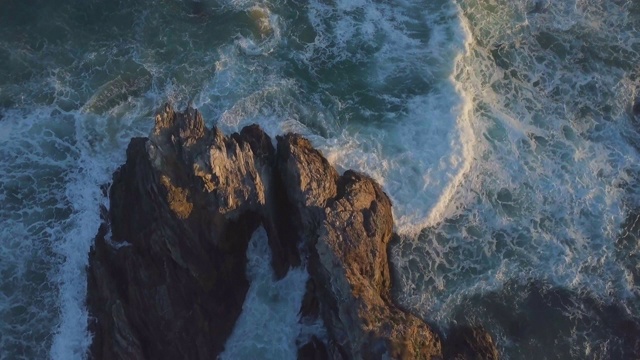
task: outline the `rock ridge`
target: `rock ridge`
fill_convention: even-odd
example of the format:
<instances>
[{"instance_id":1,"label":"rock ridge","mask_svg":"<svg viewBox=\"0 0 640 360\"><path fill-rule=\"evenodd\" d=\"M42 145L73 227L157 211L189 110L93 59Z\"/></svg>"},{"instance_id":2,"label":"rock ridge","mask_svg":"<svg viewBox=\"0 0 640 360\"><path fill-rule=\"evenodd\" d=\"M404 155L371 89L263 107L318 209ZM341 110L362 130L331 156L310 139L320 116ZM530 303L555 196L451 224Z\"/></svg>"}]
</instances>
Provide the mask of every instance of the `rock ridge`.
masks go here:
<instances>
[{"instance_id":1,"label":"rock ridge","mask_svg":"<svg viewBox=\"0 0 640 360\"><path fill-rule=\"evenodd\" d=\"M218 128L207 129L200 112L190 107L180 114L167 104L157 114L154 127L149 138L133 138L128 146L126 163L115 172L109 192L110 206L89 255L87 303L92 317L89 326L94 336L89 356L94 359L212 359L220 353L241 311L249 284L246 275L246 252L249 239L258 226L264 225L272 252L272 266L277 278L282 278L291 267L306 266L311 275L300 311L301 317L310 321L320 317L328 328L328 340L313 339L300 347L299 358L329 359L440 359L443 353L440 338L424 321L397 307L392 300L387 248L393 233L391 202L380 186L368 176L350 170L340 175L304 136L293 134L278 136L275 148L270 137L255 124L226 137Z\"/></svg>"}]
</instances>

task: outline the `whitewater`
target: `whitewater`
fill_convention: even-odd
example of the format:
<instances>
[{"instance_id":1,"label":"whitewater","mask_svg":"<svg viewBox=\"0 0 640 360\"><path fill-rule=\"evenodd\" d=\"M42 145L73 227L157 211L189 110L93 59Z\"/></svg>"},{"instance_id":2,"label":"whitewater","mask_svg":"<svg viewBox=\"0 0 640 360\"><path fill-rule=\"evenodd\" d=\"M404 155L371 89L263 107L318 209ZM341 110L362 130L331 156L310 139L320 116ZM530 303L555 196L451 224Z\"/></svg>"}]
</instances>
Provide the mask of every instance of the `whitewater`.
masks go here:
<instances>
[{"instance_id":1,"label":"whitewater","mask_svg":"<svg viewBox=\"0 0 640 360\"><path fill-rule=\"evenodd\" d=\"M640 357L640 222L640 116L632 107L640 98L640 2L633 0L214 0L79 1L3 0L0 7L0 359L86 359L91 340L85 303L88 254L101 221L100 212L109 205L106 195L113 171L124 162L126 147L131 137L148 135L157 109L167 100L180 109L192 103L208 122L229 133L256 122L271 136L295 131L310 139L339 171L354 169L371 175L391 197L399 241L390 246L396 301L441 331L453 325L482 325L491 332L505 359L623 359ZM297 314L308 273L298 268L276 283L269 267L269 252L263 229L256 232L249 245L247 274L252 283L241 316L227 344L223 359L295 359L297 336L323 335L322 324L299 324Z\"/></svg>"}]
</instances>

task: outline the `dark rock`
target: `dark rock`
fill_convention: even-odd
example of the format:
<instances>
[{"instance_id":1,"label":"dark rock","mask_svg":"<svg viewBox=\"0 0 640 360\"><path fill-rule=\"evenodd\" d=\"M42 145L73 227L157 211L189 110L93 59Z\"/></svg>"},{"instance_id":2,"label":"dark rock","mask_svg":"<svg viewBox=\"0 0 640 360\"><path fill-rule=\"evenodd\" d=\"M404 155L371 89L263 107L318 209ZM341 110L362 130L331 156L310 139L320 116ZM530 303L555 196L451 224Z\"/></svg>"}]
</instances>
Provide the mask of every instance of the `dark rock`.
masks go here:
<instances>
[{"instance_id":1,"label":"dark rock","mask_svg":"<svg viewBox=\"0 0 640 360\"><path fill-rule=\"evenodd\" d=\"M553 356L558 359L583 358L588 354L592 354L594 358L619 359L640 359L640 320L634 305L626 303L612 296L603 299L585 291L578 291L560 287L545 281L530 279L515 279L506 282L503 287L495 291L471 294L466 298L461 298L459 304L452 312L452 319L459 324L490 323L494 335L498 334L509 342L509 347L505 349L513 358L543 358L553 351ZM447 340L442 346L445 354L450 351Z\"/></svg>"},{"instance_id":2,"label":"dark rock","mask_svg":"<svg viewBox=\"0 0 640 360\"><path fill-rule=\"evenodd\" d=\"M297 356L298 360L325 360L329 359L329 355L326 348L325 344L314 335L311 340L298 349L298 353Z\"/></svg>"},{"instance_id":3,"label":"dark rock","mask_svg":"<svg viewBox=\"0 0 640 360\"><path fill-rule=\"evenodd\" d=\"M338 178L333 169L321 155L309 145L308 141L296 135L288 135L278 139L278 166L285 181L289 198L297 212L297 223L305 238L309 239L309 271L314 281L322 317L328 329L331 340L329 352L337 354L346 359L356 358L378 359L386 356L397 359L427 359L439 356L441 352L439 339L423 321L399 309L393 304L390 294L390 280L387 251L388 243L392 236L393 224L390 201L379 185L365 175L350 171Z\"/></svg>"},{"instance_id":4,"label":"dark rock","mask_svg":"<svg viewBox=\"0 0 640 360\"><path fill-rule=\"evenodd\" d=\"M348 170L338 181L337 197L329 203L325 213L325 218L318 232L319 236L315 248L317 260L310 263L309 269L325 296L321 298L321 304L331 304L336 307L322 306L323 317L335 342L339 342L350 358L380 359L386 356L396 359L429 359L439 356L441 352L440 340L423 321L399 309L393 304L390 294L390 280L387 250L388 244L392 236L393 224L390 201L379 185L367 176Z\"/></svg>"},{"instance_id":5,"label":"dark rock","mask_svg":"<svg viewBox=\"0 0 640 360\"><path fill-rule=\"evenodd\" d=\"M301 321L306 320L314 321L318 318L319 314L319 302L316 293L316 289L315 282L311 279L309 279L306 284L306 291L304 296L302 302L299 313L301 317Z\"/></svg>"},{"instance_id":6,"label":"dark rock","mask_svg":"<svg viewBox=\"0 0 640 360\"><path fill-rule=\"evenodd\" d=\"M88 305L93 317L89 328L95 334L90 354L96 359L211 359L221 352L241 310L249 284L245 276L247 244L253 231L261 224L265 227L273 255L272 267L279 278L284 276L290 267L302 265L299 250L304 254L311 277L300 311L303 321L314 321L319 315L329 329L326 343L314 337L299 349L300 359L378 359L387 357L399 359L429 359L441 356L440 340L423 321L397 307L391 297L387 250L393 229L391 202L379 185L365 175L350 171L341 176L306 139L292 133L279 137L276 152L268 135L256 126L245 127L239 134L224 136L217 128L207 129L199 111L192 108L178 114L167 104L156 117L156 124L149 138L133 138L127 151L127 162L115 173L110 192L111 207L90 253L88 281Z\"/></svg>"},{"instance_id":7,"label":"dark rock","mask_svg":"<svg viewBox=\"0 0 640 360\"><path fill-rule=\"evenodd\" d=\"M91 351L93 358L200 359L213 357L220 352L240 313L249 284L245 275L247 245L251 235L261 222L266 198L262 176L267 176L263 155L276 152L259 128L243 136L241 142L223 136L219 131L207 129L199 113L191 108L183 114L175 113L169 105L156 117L156 125L149 139L137 138L132 140L127 151L127 163L116 172L110 194L110 239L107 230L100 231L90 255L88 304L94 319L91 328L95 335ZM250 143L260 155L255 156Z\"/></svg>"},{"instance_id":8,"label":"dark rock","mask_svg":"<svg viewBox=\"0 0 640 360\"><path fill-rule=\"evenodd\" d=\"M496 347L490 334L481 327L475 327L463 326L451 329L443 345L443 354L445 360L496 360L500 358Z\"/></svg>"},{"instance_id":9,"label":"dark rock","mask_svg":"<svg viewBox=\"0 0 640 360\"><path fill-rule=\"evenodd\" d=\"M256 156L261 159L264 166L263 171L268 182L266 186L266 207L262 214L266 219L265 226L272 251L272 266L278 279L284 277L290 267L301 265L297 247L298 237L290 222L291 216L290 211L291 207L285 193L281 178L275 169L276 161L275 152L270 139L256 124L242 128L240 135L236 135L240 141L247 142Z\"/></svg>"},{"instance_id":10,"label":"dark rock","mask_svg":"<svg viewBox=\"0 0 640 360\"><path fill-rule=\"evenodd\" d=\"M194 16L204 16L207 14L207 10L206 5L203 1L199 0L197 1L193 0L188 2L191 8L191 15Z\"/></svg>"},{"instance_id":11,"label":"dark rock","mask_svg":"<svg viewBox=\"0 0 640 360\"><path fill-rule=\"evenodd\" d=\"M308 140L296 134L288 134L276 137L278 141L277 150L277 169L289 202L296 210L293 214L294 225L303 237L314 237L317 229L324 217L324 209L328 201L336 196L338 173L328 162L318 150L314 149Z\"/></svg>"}]
</instances>

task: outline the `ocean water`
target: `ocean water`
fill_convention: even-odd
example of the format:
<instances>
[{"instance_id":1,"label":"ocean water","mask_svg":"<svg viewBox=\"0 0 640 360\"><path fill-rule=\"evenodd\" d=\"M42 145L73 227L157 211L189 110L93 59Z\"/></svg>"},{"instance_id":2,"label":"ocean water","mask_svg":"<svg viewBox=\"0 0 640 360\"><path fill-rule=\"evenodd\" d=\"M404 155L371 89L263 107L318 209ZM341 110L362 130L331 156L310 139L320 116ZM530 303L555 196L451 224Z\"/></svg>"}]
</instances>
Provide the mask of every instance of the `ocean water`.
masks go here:
<instances>
[{"instance_id":1,"label":"ocean water","mask_svg":"<svg viewBox=\"0 0 640 360\"><path fill-rule=\"evenodd\" d=\"M180 108L191 102L202 111L207 122L229 132L257 122L272 136L292 130L308 137L340 171L351 168L371 174L391 197L400 241L392 245L390 255L395 278L394 292L399 303L444 332L454 324L482 325L492 332L505 359L623 359L640 357L635 341L640 337L640 254L639 235L640 119L631 108L640 94L640 3L634 0L218 0L131 0L2 0L0 8L0 359L85 359L91 340L87 327L85 271L90 247L100 222L99 208L109 203L103 194L114 170L123 162L128 139L149 133L156 109L167 99ZM298 268L276 283L268 268L268 253L262 232L257 231L248 250L248 275L252 282L244 310L222 358L295 358L296 339L325 334L320 324L298 324L297 313L307 273Z\"/></svg>"}]
</instances>

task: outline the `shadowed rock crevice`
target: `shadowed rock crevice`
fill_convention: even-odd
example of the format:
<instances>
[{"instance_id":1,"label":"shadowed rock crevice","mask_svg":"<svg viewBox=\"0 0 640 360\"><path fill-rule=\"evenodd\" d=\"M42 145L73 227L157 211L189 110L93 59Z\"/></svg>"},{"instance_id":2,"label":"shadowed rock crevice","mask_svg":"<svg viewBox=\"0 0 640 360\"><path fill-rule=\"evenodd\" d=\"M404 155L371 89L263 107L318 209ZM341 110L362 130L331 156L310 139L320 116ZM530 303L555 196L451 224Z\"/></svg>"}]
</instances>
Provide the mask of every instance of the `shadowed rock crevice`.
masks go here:
<instances>
[{"instance_id":1,"label":"shadowed rock crevice","mask_svg":"<svg viewBox=\"0 0 640 360\"><path fill-rule=\"evenodd\" d=\"M387 250L393 231L391 202L379 185L366 175L350 171L341 176L305 138L294 134L278 135L275 149L270 137L255 124L227 137L216 128L208 129L198 111L191 108L180 114L167 104L159 113L149 138L133 138L127 151L127 161L114 175L108 217L100 229L91 252L88 279L88 304L92 317L90 329L94 334L90 357L97 359L212 359L220 353L241 311L249 285L246 275L246 249L252 234L260 224L266 229L272 254L272 266L277 278L283 278L291 267L306 266L311 276L300 312L302 322L322 319L328 330L329 339L312 338L309 342L300 344L299 358L361 359L436 359L442 356L440 340L423 321L395 306L390 295L391 286Z\"/></svg>"},{"instance_id":2,"label":"shadowed rock crevice","mask_svg":"<svg viewBox=\"0 0 640 360\"><path fill-rule=\"evenodd\" d=\"M474 359L491 360L495 360L499 359L497 350L492 338L487 331L480 327L455 327L450 330L444 345L444 360L470 360Z\"/></svg>"}]
</instances>

